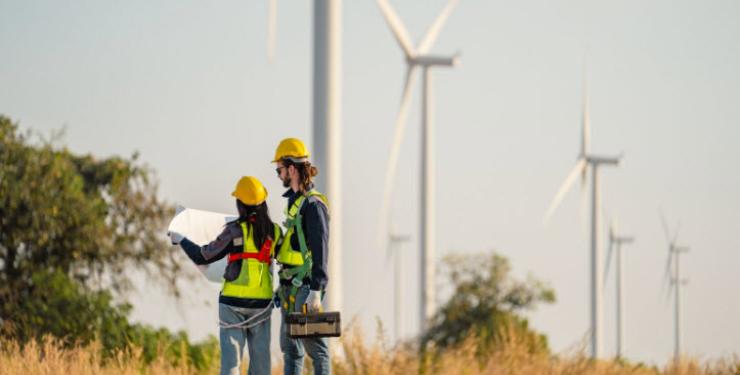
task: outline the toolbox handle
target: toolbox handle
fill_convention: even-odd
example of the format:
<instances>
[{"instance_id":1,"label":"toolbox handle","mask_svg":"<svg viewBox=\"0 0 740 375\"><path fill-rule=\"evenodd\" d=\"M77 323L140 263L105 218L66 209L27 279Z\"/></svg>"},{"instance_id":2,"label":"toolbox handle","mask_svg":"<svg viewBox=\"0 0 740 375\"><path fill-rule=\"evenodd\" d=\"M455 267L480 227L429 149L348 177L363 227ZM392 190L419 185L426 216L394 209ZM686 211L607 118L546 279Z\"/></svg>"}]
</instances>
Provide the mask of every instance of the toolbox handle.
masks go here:
<instances>
[{"instance_id":1,"label":"toolbox handle","mask_svg":"<svg viewBox=\"0 0 740 375\"><path fill-rule=\"evenodd\" d=\"M307 304L304 303L302 306L302 311L304 315L307 315L308 314L307 309ZM323 312L322 310L324 309L320 308L318 312Z\"/></svg>"}]
</instances>

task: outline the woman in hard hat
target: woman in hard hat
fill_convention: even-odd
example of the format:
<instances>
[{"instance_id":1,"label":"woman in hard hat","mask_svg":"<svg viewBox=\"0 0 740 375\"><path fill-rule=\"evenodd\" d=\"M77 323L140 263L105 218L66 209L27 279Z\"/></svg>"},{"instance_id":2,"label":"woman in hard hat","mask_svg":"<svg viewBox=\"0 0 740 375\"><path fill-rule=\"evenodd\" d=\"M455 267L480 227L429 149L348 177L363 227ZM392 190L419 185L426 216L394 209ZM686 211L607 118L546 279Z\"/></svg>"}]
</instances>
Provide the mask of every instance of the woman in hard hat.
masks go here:
<instances>
[{"instance_id":1,"label":"woman in hard hat","mask_svg":"<svg viewBox=\"0 0 740 375\"><path fill-rule=\"evenodd\" d=\"M221 234L207 245L200 246L176 233L169 233L173 244L179 244L195 264L210 264L228 256L228 263L224 275L224 282L219 298L220 339L221 357L221 374L239 374L239 367L246 341L249 352L249 374L270 374L271 368L270 346L271 334L270 321L273 295L272 272L272 263L275 252L275 247L281 236L281 228L271 221L266 203L267 191L257 178L249 176L240 179L232 195L236 198L236 204L239 215L238 219L226 224Z\"/></svg>"}]
</instances>

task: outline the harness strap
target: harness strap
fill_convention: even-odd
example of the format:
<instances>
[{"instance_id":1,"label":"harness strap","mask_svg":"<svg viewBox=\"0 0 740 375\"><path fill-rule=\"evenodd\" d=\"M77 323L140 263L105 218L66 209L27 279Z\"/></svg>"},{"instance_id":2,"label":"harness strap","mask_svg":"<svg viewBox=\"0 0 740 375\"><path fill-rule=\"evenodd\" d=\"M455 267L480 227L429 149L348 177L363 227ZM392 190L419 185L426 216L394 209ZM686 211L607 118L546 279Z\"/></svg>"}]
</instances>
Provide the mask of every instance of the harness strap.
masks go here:
<instances>
[{"instance_id":1,"label":"harness strap","mask_svg":"<svg viewBox=\"0 0 740 375\"><path fill-rule=\"evenodd\" d=\"M272 240L268 238L265 241L259 252L257 253L242 252L229 254L228 259L229 264L236 261L243 259L255 259L262 263L270 263L271 258L270 256L270 252L272 244Z\"/></svg>"}]
</instances>

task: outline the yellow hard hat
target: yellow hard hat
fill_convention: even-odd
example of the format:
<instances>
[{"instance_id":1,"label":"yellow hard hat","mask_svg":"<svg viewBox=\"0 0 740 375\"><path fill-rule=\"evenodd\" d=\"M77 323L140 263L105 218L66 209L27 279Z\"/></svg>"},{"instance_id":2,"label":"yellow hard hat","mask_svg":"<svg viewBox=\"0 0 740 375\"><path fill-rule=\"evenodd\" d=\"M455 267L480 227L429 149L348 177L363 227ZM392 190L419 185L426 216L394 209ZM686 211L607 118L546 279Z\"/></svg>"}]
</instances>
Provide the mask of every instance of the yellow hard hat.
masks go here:
<instances>
[{"instance_id":1,"label":"yellow hard hat","mask_svg":"<svg viewBox=\"0 0 740 375\"><path fill-rule=\"evenodd\" d=\"M238 182L235 189L232 193L232 195L246 205L255 206L261 204L266 200L268 193L262 184L256 177L248 176L243 176Z\"/></svg>"},{"instance_id":2,"label":"yellow hard hat","mask_svg":"<svg viewBox=\"0 0 740 375\"><path fill-rule=\"evenodd\" d=\"M296 138L286 138L281 141L277 148L275 152L275 157L273 162L277 162L282 159L287 157L293 159L296 161L303 161L299 159L305 159L309 157L309 153L304 143L300 140Z\"/></svg>"}]
</instances>

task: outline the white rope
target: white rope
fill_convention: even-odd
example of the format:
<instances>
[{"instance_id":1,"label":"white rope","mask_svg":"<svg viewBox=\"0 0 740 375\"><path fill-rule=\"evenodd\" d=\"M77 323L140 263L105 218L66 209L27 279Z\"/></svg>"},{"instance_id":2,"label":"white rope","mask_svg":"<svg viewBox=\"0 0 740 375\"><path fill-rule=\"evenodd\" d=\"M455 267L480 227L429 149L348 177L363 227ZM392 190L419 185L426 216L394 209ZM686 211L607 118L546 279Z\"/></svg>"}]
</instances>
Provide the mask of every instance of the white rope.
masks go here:
<instances>
[{"instance_id":1,"label":"white rope","mask_svg":"<svg viewBox=\"0 0 740 375\"><path fill-rule=\"evenodd\" d=\"M273 305L272 300L269 305L264 309L255 315L241 322L235 323L228 323L223 321L219 319L219 326L222 328L239 328L246 329L254 327L264 322L270 318L271 312ZM264 318L250 324L253 320L265 314L265 312L268 312Z\"/></svg>"}]
</instances>

